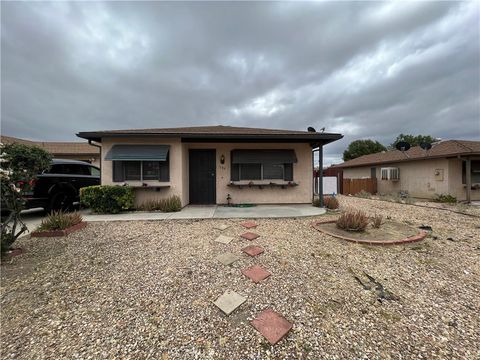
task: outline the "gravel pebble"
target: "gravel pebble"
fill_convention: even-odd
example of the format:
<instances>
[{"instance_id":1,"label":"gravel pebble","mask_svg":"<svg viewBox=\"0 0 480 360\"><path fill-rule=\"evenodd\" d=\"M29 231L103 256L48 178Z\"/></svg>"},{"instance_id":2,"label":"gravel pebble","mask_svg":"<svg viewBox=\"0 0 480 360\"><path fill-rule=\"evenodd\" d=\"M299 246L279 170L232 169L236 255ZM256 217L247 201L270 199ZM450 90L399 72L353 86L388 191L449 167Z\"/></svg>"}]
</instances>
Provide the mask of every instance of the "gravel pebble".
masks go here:
<instances>
[{"instance_id":1,"label":"gravel pebble","mask_svg":"<svg viewBox=\"0 0 480 360\"><path fill-rule=\"evenodd\" d=\"M364 246L341 241L314 230L310 225L314 218L290 219L256 219L259 238L251 242L238 237L245 230L240 224L243 220L177 220L89 223L86 229L63 238L22 238L16 243L27 251L24 255L3 262L1 277L2 358L30 359L34 358L231 359L308 358L338 359L437 358L478 359L480 332L480 238L479 219L444 211L351 197L339 196L341 207L360 208L372 214L376 212L413 226L430 225L434 230L428 239L417 244L387 247ZM268 306L294 324L287 337L272 347L248 322ZM352 276L364 272L372 276L400 300L378 302L375 291L364 290ZM248 300L228 317L211 303L228 289L241 293ZM257 285L241 274L241 269L258 263L273 275ZM227 250L242 257L230 266L225 266L214 258ZM266 251L254 259L242 253L240 249L251 244L261 245ZM221 244L214 241L220 234L235 237L231 244ZM213 228L221 222L230 226L222 231ZM325 220L338 215L324 215Z\"/></svg>"}]
</instances>

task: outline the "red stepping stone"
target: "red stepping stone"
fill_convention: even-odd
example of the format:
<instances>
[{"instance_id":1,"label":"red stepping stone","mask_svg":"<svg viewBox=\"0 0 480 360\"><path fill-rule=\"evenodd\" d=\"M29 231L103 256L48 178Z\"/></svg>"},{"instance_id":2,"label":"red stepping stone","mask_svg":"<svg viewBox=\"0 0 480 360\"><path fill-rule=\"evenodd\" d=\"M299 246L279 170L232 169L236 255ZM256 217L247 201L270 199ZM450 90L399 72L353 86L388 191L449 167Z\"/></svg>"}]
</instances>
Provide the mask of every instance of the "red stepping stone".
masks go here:
<instances>
[{"instance_id":1,"label":"red stepping stone","mask_svg":"<svg viewBox=\"0 0 480 360\"><path fill-rule=\"evenodd\" d=\"M251 279L254 283L258 283L272 275L272 274L261 267L257 265L255 265L248 268L242 270L242 274L243 274Z\"/></svg>"},{"instance_id":2,"label":"red stepping stone","mask_svg":"<svg viewBox=\"0 0 480 360\"><path fill-rule=\"evenodd\" d=\"M270 343L271 345L275 345L279 341L291 330L293 325L282 316L271 309L266 309L259 314L251 323L255 329L261 333Z\"/></svg>"},{"instance_id":3,"label":"red stepping stone","mask_svg":"<svg viewBox=\"0 0 480 360\"><path fill-rule=\"evenodd\" d=\"M242 249L242 251L249 255L253 257L258 255L264 252L264 250L262 247L254 245L250 245Z\"/></svg>"},{"instance_id":4,"label":"red stepping stone","mask_svg":"<svg viewBox=\"0 0 480 360\"><path fill-rule=\"evenodd\" d=\"M246 228L248 229L253 228L255 228L259 225L252 221L246 221L248 222L244 222L239 225L241 225Z\"/></svg>"},{"instance_id":5,"label":"red stepping stone","mask_svg":"<svg viewBox=\"0 0 480 360\"><path fill-rule=\"evenodd\" d=\"M241 235L239 235L243 238L251 241L254 240L259 237L259 235L251 232L247 232L245 233Z\"/></svg>"}]
</instances>

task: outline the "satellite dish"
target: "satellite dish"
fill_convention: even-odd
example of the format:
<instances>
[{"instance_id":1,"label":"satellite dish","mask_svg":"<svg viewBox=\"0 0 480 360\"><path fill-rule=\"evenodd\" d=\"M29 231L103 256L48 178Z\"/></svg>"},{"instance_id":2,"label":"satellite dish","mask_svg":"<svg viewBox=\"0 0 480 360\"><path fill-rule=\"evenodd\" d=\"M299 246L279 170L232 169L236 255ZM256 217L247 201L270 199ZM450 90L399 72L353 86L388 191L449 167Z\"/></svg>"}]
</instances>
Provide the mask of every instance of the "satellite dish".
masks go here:
<instances>
[{"instance_id":1,"label":"satellite dish","mask_svg":"<svg viewBox=\"0 0 480 360\"><path fill-rule=\"evenodd\" d=\"M309 127L307 128L308 132L316 132L316 131L313 127Z\"/></svg>"},{"instance_id":2,"label":"satellite dish","mask_svg":"<svg viewBox=\"0 0 480 360\"><path fill-rule=\"evenodd\" d=\"M410 145L409 143L404 141L401 141L396 144L396 149L402 151L402 152L407 151L409 150L411 146Z\"/></svg>"},{"instance_id":3,"label":"satellite dish","mask_svg":"<svg viewBox=\"0 0 480 360\"><path fill-rule=\"evenodd\" d=\"M431 143L423 142L419 144L421 145L420 146L422 149L427 151L432 148L432 144Z\"/></svg>"}]
</instances>

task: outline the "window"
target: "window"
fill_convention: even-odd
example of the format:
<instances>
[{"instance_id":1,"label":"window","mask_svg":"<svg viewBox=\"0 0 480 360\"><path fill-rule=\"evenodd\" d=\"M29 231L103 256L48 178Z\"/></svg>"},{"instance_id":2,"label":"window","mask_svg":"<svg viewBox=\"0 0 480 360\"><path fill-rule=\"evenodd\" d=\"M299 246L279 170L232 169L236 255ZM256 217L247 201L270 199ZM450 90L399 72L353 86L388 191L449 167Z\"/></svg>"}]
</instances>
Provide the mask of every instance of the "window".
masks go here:
<instances>
[{"instance_id":1,"label":"window","mask_svg":"<svg viewBox=\"0 0 480 360\"><path fill-rule=\"evenodd\" d=\"M95 176L100 176L100 170L98 168L94 167L90 167L90 175Z\"/></svg>"},{"instance_id":2,"label":"window","mask_svg":"<svg viewBox=\"0 0 480 360\"><path fill-rule=\"evenodd\" d=\"M396 181L399 180L400 176L399 172L399 168L390 167L388 168L381 168L381 179L384 180L392 180Z\"/></svg>"},{"instance_id":3,"label":"window","mask_svg":"<svg viewBox=\"0 0 480 360\"><path fill-rule=\"evenodd\" d=\"M167 161L113 161L113 182L134 181L140 181L155 180L165 182L169 181L169 162L167 157Z\"/></svg>"},{"instance_id":4,"label":"window","mask_svg":"<svg viewBox=\"0 0 480 360\"><path fill-rule=\"evenodd\" d=\"M231 181L246 180L276 180L293 181L293 163L297 162L295 151L291 149L238 149L231 152Z\"/></svg>"},{"instance_id":5,"label":"window","mask_svg":"<svg viewBox=\"0 0 480 360\"><path fill-rule=\"evenodd\" d=\"M480 160L471 160L471 183L474 184L479 184L480 182ZM466 161L462 161L462 183L466 185Z\"/></svg>"},{"instance_id":6,"label":"window","mask_svg":"<svg viewBox=\"0 0 480 360\"><path fill-rule=\"evenodd\" d=\"M262 168L261 170L262 165L260 164L239 164L239 176L240 180L261 180L262 178L261 174Z\"/></svg>"},{"instance_id":7,"label":"window","mask_svg":"<svg viewBox=\"0 0 480 360\"><path fill-rule=\"evenodd\" d=\"M279 179L283 180L284 178L284 165L282 164L263 164L263 178L266 179Z\"/></svg>"},{"instance_id":8,"label":"window","mask_svg":"<svg viewBox=\"0 0 480 360\"><path fill-rule=\"evenodd\" d=\"M124 179L127 180L141 180L141 162L139 161L125 161L124 163L123 161Z\"/></svg>"},{"instance_id":9,"label":"window","mask_svg":"<svg viewBox=\"0 0 480 360\"><path fill-rule=\"evenodd\" d=\"M87 166L79 164L56 164L51 166L51 168L48 173L53 174L74 175L90 175L90 171Z\"/></svg>"},{"instance_id":10,"label":"window","mask_svg":"<svg viewBox=\"0 0 480 360\"><path fill-rule=\"evenodd\" d=\"M237 167L238 171L238 180L282 180L293 181L293 170L292 164L232 164L232 167ZM291 171L287 171L288 168ZM235 173L235 170L232 171Z\"/></svg>"},{"instance_id":11,"label":"window","mask_svg":"<svg viewBox=\"0 0 480 360\"><path fill-rule=\"evenodd\" d=\"M158 180L159 178L159 162L157 161L143 161L142 164L142 179L145 180Z\"/></svg>"}]
</instances>

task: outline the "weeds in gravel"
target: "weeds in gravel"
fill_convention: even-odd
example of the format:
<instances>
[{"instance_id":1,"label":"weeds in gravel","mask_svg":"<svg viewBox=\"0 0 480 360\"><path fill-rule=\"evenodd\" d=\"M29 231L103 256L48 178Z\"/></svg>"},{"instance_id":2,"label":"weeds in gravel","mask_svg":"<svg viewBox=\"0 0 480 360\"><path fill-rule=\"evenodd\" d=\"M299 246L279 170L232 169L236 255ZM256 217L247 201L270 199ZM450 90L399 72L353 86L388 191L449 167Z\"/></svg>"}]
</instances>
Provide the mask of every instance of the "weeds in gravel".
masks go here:
<instances>
[{"instance_id":1,"label":"weeds in gravel","mask_svg":"<svg viewBox=\"0 0 480 360\"><path fill-rule=\"evenodd\" d=\"M339 203L338 199L334 196L324 196L323 200L323 204L325 208L332 210L334 210L339 208ZM313 206L320 207L320 200L319 198L315 198L313 201Z\"/></svg>"},{"instance_id":2,"label":"weeds in gravel","mask_svg":"<svg viewBox=\"0 0 480 360\"><path fill-rule=\"evenodd\" d=\"M179 197L175 195L164 199L156 200L149 200L140 205L139 210L146 211L153 211L172 212L176 212L181 210L181 201Z\"/></svg>"},{"instance_id":3,"label":"weeds in gravel","mask_svg":"<svg viewBox=\"0 0 480 360\"><path fill-rule=\"evenodd\" d=\"M437 202L453 204L457 203L457 201L456 197L453 196L448 194L437 194L435 200Z\"/></svg>"},{"instance_id":4,"label":"weeds in gravel","mask_svg":"<svg viewBox=\"0 0 480 360\"><path fill-rule=\"evenodd\" d=\"M333 196L329 196L324 198L324 204L327 209L334 210L339 208L339 202L337 198Z\"/></svg>"},{"instance_id":5,"label":"weeds in gravel","mask_svg":"<svg viewBox=\"0 0 480 360\"><path fill-rule=\"evenodd\" d=\"M82 216L78 212L68 213L64 213L59 211L57 212L53 212L46 217L41 223L37 229L37 231L63 230L79 223L83 220Z\"/></svg>"},{"instance_id":6,"label":"weeds in gravel","mask_svg":"<svg viewBox=\"0 0 480 360\"><path fill-rule=\"evenodd\" d=\"M365 231L369 221L369 219L363 210L359 210L355 211L353 210L349 210L340 216L336 222L336 226L341 229L348 231L353 231L360 232Z\"/></svg>"},{"instance_id":7,"label":"weeds in gravel","mask_svg":"<svg viewBox=\"0 0 480 360\"><path fill-rule=\"evenodd\" d=\"M378 214L376 214L370 218L370 223L372 227L377 229L380 228L383 223L383 216Z\"/></svg>"},{"instance_id":8,"label":"weeds in gravel","mask_svg":"<svg viewBox=\"0 0 480 360\"><path fill-rule=\"evenodd\" d=\"M356 194L354 195L357 197L370 199L373 196L370 193L363 190L362 190Z\"/></svg>"}]
</instances>

